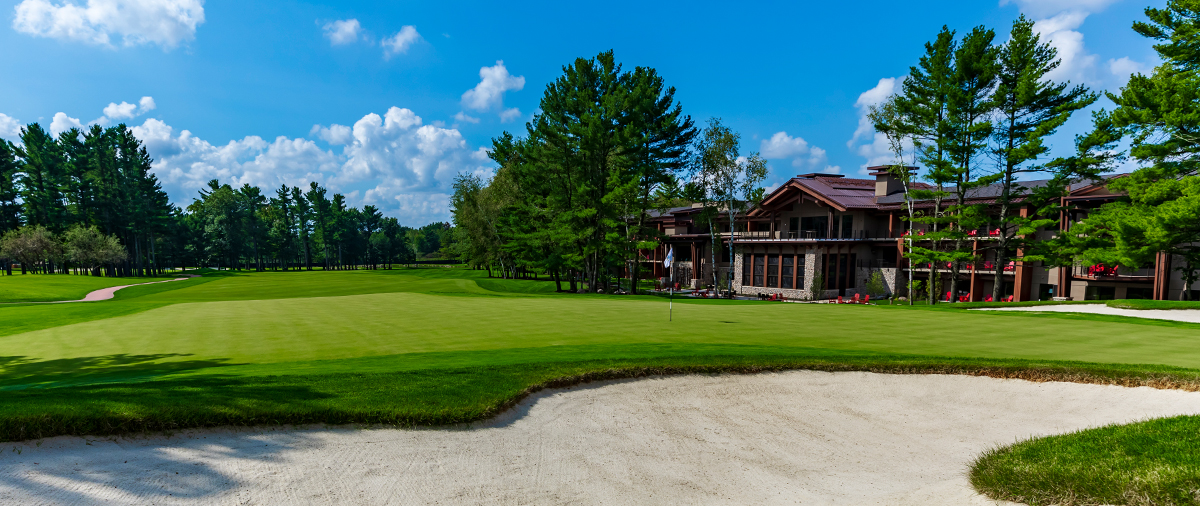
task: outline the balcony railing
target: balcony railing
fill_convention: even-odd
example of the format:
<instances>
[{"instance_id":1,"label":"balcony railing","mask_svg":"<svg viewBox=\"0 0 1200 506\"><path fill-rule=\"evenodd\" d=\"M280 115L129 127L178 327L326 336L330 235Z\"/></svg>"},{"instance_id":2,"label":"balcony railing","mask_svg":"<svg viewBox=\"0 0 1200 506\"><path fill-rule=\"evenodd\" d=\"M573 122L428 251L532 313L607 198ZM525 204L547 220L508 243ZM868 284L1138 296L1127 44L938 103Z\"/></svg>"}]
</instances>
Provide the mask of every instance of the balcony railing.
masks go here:
<instances>
[{"instance_id":1,"label":"balcony railing","mask_svg":"<svg viewBox=\"0 0 1200 506\"><path fill-rule=\"evenodd\" d=\"M1156 271L1152 268L1146 268L1132 269L1124 267L1111 267L1100 264L1098 265L1076 265L1073 269L1073 275L1076 277L1098 280L1117 280L1133 278L1153 278Z\"/></svg>"},{"instance_id":2,"label":"balcony railing","mask_svg":"<svg viewBox=\"0 0 1200 506\"><path fill-rule=\"evenodd\" d=\"M840 235L836 232L830 238L825 230L799 230L769 231L743 231L734 233L736 240L772 240L785 241L808 240L826 240L830 241L843 240L860 240L895 239L888 235L886 230L863 229ZM729 237L729 232L723 232L721 237Z\"/></svg>"}]
</instances>

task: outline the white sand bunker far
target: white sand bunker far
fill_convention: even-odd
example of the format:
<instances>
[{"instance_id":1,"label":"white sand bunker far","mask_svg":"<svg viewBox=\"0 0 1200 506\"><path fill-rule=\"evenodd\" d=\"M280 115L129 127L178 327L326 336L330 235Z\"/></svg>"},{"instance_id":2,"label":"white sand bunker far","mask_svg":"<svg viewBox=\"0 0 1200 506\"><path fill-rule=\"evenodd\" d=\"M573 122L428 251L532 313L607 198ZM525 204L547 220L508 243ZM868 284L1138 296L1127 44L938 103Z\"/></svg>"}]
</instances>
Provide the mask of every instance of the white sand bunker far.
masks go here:
<instances>
[{"instance_id":1,"label":"white sand bunker far","mask_svg":"<svg viewBox=\"0 0 1200 506\"><path fill-rule=\"evenodd\" d=\"M978 308L970 310L1003 311L1058 312L1087 313L1153 319L1170 320L1184 322L1200 323L1200 310L1136 310L1115 308L1102 304L1064 304L1062 305L1050 305L1023 307L997 308Z\"/></svg>"},{"instance_id":2,"label":"white sand bunker far","mask_svg":"<svg viewBox=\"0 0 1200 506\"><path fill-rule=\"evenodd\" d=\"M105 439L55 438L36 443L6 444L0 459L0 503L11 504L739 504L870 505L983 505L996 503L973 492L966 478L969 462L982 451L1023 438L1153 417L1200 412L1200 393L1064 383L1038 383L977 377L796 371L763 375L683 376L595 384L536 395L499 419L471 428L403 430L397 429L310 429L191 431L170 436Z\"/></svg>"}]
</instances>

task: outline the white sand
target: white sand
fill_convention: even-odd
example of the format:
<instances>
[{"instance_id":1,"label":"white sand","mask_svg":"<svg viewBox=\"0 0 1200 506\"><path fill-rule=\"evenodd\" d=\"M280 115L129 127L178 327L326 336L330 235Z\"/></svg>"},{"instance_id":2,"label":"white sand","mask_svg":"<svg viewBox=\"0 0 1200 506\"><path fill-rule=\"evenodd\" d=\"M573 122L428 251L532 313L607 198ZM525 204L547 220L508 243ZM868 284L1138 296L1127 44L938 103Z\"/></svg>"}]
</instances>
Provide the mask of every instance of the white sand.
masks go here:
<instances>
[{"instance_id":1,"label":"white sand","mask_svg":"<svg viewBox=\"0 0 1200 506\"><path fill-rule=\"evenodd\" d=\"M1153 319L1170 320L1185 322L1200 323L1200 310L1136 310L1113 308L1103 304L1066 304L1062 305L1054 305L1002 308L979 308L970 310L1004 311L1060 312L1089 313Z\"/></svg>"},{"instance_id":2,"label":"white sand","mask_svg":"<svg viewBox=\"0 0 1200 506\"><path fill-rule=\"evenodd\" d=\"M747 376L687 376L604 383L548 392L530 399L497 420L469 429L308 429L191 431L171 436L102 439L56 438L34 443L4 444L0 460L0 504L677 504L936 505L995 505L972 491L965 476L971 459L984 450L1023 438L1151 417L1200 412L1200 393L1062 383L1038 383L977 377L796 371Z\"/></svg>"}]
</instances>

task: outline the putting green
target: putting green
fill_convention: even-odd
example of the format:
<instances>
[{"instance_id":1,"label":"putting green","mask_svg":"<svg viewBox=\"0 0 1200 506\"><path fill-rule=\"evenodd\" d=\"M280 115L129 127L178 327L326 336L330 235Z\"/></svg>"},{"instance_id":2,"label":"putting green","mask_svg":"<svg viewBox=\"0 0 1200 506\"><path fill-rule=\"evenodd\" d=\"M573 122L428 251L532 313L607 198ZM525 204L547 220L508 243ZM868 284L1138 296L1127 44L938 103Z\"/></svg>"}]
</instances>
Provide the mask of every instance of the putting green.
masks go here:
<instances>
[{"instance_id":1,"label":"putting green","mask_svg":"<svg viewBox=\"0 0 1200 506\"><path fill-rule=\"evenodd\" d=\"M550 282L489 280L476 271L457 269L417 269L392 271L257 273L181 282L182 287L156 287L144 295L117 300L70 308L20 307L0 308L0 322L34 319L39 329L0 337L5 355L47 360L124 355L175 355L164 360L216 360L225 363L250 364L340 359L399 354L537 348L569 345L714 344L822 348L925 355L1156 364L1200 368L1200 350L1195 345L1196 325L1149 325L1117 319L1097 320L943 310L919 310L865 306L710 301L676 302L672 321L668 321L667 301L662 298L553 294ZM57 312L73 313L59 320L52 319Z\"/></svg>"}]
</instances>

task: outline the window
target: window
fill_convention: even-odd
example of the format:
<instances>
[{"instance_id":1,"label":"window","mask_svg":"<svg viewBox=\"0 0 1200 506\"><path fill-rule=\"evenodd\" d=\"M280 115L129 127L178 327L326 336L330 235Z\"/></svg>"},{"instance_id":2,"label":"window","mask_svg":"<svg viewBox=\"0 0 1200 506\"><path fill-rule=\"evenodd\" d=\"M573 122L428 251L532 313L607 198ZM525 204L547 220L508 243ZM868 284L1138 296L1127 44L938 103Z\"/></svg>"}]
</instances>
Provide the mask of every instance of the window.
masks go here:
<instances>
[{"instance_id":1,"label":"window","mask_svg":"<svg viewBox=\"0 0 1200 506\"><path fill-rule=\"evenodd\" d=\"M763 255L754 255L753 274L753 286L758 287L764 287L764 267L765 259Z\"/></svg>"},{"instance_id":2,"label":"window","mask_svg":"<svg viewBox=\"0 0 1200 506\"><path fill-rule=\"evenodd\" d=\"M1087 286L1085 290L1085 300L1111 300L1115 299L1115 292L1116 288L1112 286Z\"/></svg>"},{"instance_id":3,"label":"window","mask_svg":"<svg viewBox=\"0 0 1200 506\"><path fill-rule=\"evenodd\" d=\"M779 287L779 265L780 255L768 255L767 270L767 276L766 287Z\"/></svg>"},{"instance_id":4,"label":"window","mask_svg":"<svg viewBox=\"0 0 1200 506\"><path fill-rule=\"evenodd\" d=\"M795 280L796 278L795 287L798 289L805 289L805 270L806 255L796 255L796 269Z\"/></svg>"},{"instance_id":5,"label":"window","mask_svg":"<svg viewBox=\"0 0 1200 506\"><path fill-rule=\"evenodd\" d=\"M799 224L799 217L792 217L789 219L788 236L790 238L798 238Z\"/></svg>"},{"instance_id":6,"label":"window","mask_svg":"<svg viewBox=\"0 0 1200 506\"><path fill-rule=\"evenodd\" d=\"M790 255L785 255L782 259L782 265L780 277L781 277L781 287L787 289L793 288L794 262L794 256Z\"/></svg>"},{"instance_id":7,"label":"window","mask_svg":"<svg viewBox=\"0 0 1200 506\"><path fill-rule=\"evenodd\" d=\"M829 223L828 216L818 216L814 217L803 217L800 221L800 227L801 233L800 238L814 238L818 239L827 237L827 231Z\"/></svg>"},{"instance_id":8,"label":"window","mask_svg":"<svg viewBox=\"0 0 1200 506\"><path fill-rule=\"evenodd\" d=\"M841 227L841 238L853 238L853 215L845 215L841 217L842 222Z\"/></svg>"},{"instance_id":9,"label":"window","mask_svg":"<svg viewBox=\"0 0 1200 506\"><path fill-rule=\"evenodd\" d=\"M743 254L743 265L741 283L743 285L750 286L752 279L751 274L752 272L753 256L749 254Z\"/></svg>"},{"instance_id":10,"label":"window","mask_svg":"<svg viewBox=\"0 0 1200 506\"><path fill-rule=\"evenodd\" d=\"M1126 291L1126 299L1153 299L1153 292L1151 287L1129 287Z\"/></svg>"}]
</instances>

